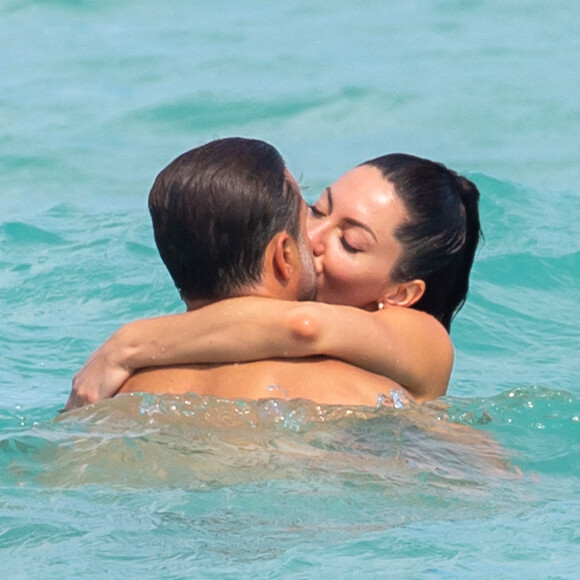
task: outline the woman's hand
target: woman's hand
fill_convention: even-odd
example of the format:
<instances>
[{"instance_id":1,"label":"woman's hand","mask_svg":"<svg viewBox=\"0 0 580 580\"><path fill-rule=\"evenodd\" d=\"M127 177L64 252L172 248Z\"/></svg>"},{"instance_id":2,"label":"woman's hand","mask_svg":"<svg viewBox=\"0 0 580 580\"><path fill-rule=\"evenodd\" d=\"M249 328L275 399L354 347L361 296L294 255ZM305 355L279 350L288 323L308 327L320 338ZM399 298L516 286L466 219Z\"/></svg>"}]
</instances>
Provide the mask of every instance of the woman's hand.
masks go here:
<instances>
[{"instance_id":1,"label":"woman's hand","mask_svg":"<svg viewBox=\"0 0 580 580\"><path fill-rule=\"evenodd\" d=\"M103 345L92 354L81 369L74 377L71 391L65 409L70 410L114 396L131 375L131 371L122 364L120 355L122 351L118 342L118 332L110 337Z\"/></svg>"}]
</instances>

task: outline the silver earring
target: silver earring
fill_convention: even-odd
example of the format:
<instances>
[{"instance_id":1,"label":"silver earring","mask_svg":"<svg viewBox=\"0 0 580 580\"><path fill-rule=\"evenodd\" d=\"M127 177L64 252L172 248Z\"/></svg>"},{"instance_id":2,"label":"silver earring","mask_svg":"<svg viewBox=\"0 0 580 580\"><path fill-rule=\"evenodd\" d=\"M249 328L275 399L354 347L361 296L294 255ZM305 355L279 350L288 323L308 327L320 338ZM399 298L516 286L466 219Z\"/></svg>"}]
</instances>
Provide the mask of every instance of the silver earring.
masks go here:
<instances>
[{"instance_id":1,"label":"silver earring","mask_svg":"<svg viewBox=\"0 0 580 580\"><path fill-rule=\"evenodd\" d=\"M383 310L384 308L384 303L382 302L378 302L378 310Z\"/></svg>"}]
</instances>

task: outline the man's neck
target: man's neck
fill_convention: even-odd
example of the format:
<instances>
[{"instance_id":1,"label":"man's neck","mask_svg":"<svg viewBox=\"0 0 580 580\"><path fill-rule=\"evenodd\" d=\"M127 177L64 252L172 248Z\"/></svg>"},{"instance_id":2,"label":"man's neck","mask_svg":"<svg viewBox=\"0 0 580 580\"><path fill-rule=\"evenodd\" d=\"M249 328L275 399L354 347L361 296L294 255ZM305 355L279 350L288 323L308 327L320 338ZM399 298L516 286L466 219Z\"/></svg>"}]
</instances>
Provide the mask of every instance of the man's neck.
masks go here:
<instances>
[{"instance_id":1,"label":"man's neck","mask_svg":"<svg viewBox=\"0 0 580 580\"><path fill-rule=\"evenodd\" d=\"M275 293L271 291L261 283L257 286L246 287L233 293L229 296L217 299L201 299L191 300L183 299L186 306L187 311L193 311L222 300L239 297L246 296L277 297Z\"/></svg>"},{"instance_id":2,"label":"man's neck","mask_svg":"<svg viewBox=\"0 0 580 580\"><path fill-rule=\"evenodd\" d=\"M186 307L187 311L191 311L196 310L213 303L218 300L213 300L207 299L205 300L201 299L199 300L184 300Z\"/></svg>"}]
</instances>

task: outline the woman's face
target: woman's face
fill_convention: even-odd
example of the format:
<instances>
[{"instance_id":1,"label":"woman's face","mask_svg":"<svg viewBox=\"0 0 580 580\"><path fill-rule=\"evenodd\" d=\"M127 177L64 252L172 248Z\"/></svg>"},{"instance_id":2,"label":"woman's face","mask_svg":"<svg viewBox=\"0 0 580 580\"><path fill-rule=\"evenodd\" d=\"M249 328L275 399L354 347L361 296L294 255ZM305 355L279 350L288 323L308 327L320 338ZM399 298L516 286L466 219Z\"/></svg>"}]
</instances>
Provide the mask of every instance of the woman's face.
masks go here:
<instances>
[{"instance_id":1,"label":"woman's face","mask_svg":"<svg viewBox=\"0 0 580 580\"><path fill-rule=\"evenodd\" d=\"M313 246L314 258L318 273L318 299L323 302L349 305L374 310L396 286L391 277L391 273L401 254L401 245L395 237L396 228L406 219L405 207L390 182L384 179L378 168L363 165L348 172L323 191L319 199L309 209L307 228Z\"/></svg>"}]
</instances>

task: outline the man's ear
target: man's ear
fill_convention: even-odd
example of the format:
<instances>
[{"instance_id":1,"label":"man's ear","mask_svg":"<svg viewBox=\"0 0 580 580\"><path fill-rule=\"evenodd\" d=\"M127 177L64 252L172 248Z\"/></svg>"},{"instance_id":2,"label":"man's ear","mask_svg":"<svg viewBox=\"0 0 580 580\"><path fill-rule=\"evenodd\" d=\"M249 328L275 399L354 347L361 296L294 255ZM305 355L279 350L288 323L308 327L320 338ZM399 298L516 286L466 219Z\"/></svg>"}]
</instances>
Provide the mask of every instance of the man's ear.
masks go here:
<instances>
[{"instance_id":1,"label":"man's ear","mask_svg":"<svg viewBox=\"0 0 580 580\"><path fill-rule=\"evenodd\" d=\"M293 240L285 230L275 235L270 244L272 250L271 257L271 264L275 275L278 280L283 283L287 283L291 277L293 270L295 252L293 246Z\"/></svg>"},{"instance_id":2,"label":"man's ear","mask_svg":"<svg viewBox=\"0 0 580 580\"><path fill-rule=\"evenodd\" d=\"M390 291L384 298L383 302L386 304L407 307L412 305L419 301L424 294L426 286L424 281L419 279L418 279L398 284L395 289Z\"/></svg>"}]
</instances>

